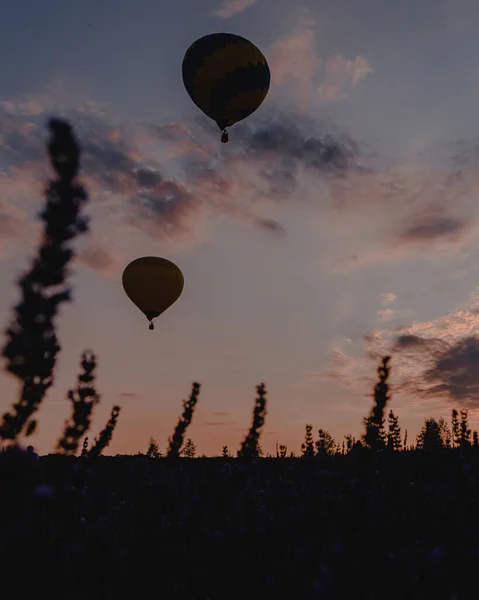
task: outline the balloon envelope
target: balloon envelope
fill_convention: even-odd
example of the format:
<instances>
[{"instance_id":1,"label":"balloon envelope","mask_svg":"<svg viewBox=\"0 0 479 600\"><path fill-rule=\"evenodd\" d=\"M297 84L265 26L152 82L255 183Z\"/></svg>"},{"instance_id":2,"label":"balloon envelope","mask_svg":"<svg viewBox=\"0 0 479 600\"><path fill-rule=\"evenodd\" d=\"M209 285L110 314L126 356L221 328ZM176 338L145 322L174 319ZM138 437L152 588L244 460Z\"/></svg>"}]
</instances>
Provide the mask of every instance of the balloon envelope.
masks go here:
<instances>
[{"instance_id":1,"label":"balloon envelope","mask_svg":"<svg viewBox=\"0 0 479 600\"><path fill-rule=\"evenodd\" d=\"M262 53L253 43L238 35L227 33L215 33L203 37L194 42L187 50L182 65L182 73L184 85L193 102L209 117L215 121L221 130L247 117L259 108L268 93L270 82L270 71L266 59Z\"/></svg>"},{"instance_id":2,"label":"balloon envelope","mask_svg":"<svg viewBox=\"0 0 479 600\"><path fill-rule=\"evenodd\" d=\"M184 279L181 270L173 263L166 259L158 257L144 257L133 260L123 271L122 281L125 292L130 299L145 315L149 321L160 315L178 299L182 292L184 285Z\"/></svg>"}]
</instances>

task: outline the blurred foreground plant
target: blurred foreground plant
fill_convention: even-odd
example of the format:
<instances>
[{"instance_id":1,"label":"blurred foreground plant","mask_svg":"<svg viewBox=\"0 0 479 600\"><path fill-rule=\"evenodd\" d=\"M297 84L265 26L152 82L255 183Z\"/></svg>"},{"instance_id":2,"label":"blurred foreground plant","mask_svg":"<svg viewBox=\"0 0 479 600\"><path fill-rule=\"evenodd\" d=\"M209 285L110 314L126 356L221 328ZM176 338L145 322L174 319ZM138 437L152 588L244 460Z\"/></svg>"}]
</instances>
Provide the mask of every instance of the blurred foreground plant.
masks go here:
<instances>
[{"instance_id":1,"label":"blurred foreground plant","mask_svg":"<svg viewBox=\"0 0 479 600\"><path fill-rule=\"evenodd\" d=\"M389 388L387 381L390 372L389 367L390 356L387 356L382 359L382 364L378 368L379 380L375 387L374 394L374 403L369 417L365 418L366 431L363 438L367 446L374 451L382 450L386 448L386 435L384 426L386 405L390 398L388 394Z\"/></svg>"},{"instance_id":2,"label":"blurred foreground plant","mask_svg":"<svg viewBox=\"0 0 479 600\"><path fill-rule=\"evenodd\" d=\"M75 237L88 230L87 219L80 212L88 198L82 186L73 183L79 169L80 149L69 124L60 120L52 119L49 123L51 138L48 144L48 151L52 165L57 174L57 179L50 182L46 194L46 206L39 217L44 221L43 240L30 270L19 279L23 299L15 308L15 317L6 332L8 338L2 354L7 360L6 369L21 381L20 399L13 405L10 413L5 413L0 428L0 438L15 441L24 430L26 436L32 434L36 426L36 421L32 419L47 391L53 384L56 358L60 348L55 331L54 319L60 304L71 300L71 287L65 282L68 274L67 267L74 254L69 244Z\"/></svg>"},{"instance_id":3,"label":"blurred foreground plant","mask_svg":"<svg viewBox=\"0 0 479 600\"><path fill-rule=\"evenodd\" d=\"M57 442L57 450L63 454L76 454L80 439L90 427L91 417L93 406L99 402L99 397L92 385L95 378L96 358L94 354L90 352L83 352L81 364L83 371L78 377L77 389L68 391L68 397L73 406L73 413L70 421L65 421L65 429L63 435Z\"/></svg>"}]
</instances>

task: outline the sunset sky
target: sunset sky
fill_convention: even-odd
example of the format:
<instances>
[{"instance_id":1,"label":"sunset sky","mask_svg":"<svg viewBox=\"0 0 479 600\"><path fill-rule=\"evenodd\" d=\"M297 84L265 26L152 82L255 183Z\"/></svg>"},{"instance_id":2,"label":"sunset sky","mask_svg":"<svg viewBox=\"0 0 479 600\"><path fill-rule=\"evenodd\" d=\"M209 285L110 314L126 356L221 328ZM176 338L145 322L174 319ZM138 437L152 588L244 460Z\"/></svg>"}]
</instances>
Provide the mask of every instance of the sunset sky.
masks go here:
<instances>
[{"instance_id":1,"label":"sunset sky","mask_svg":"<svg viewBox=\"0 0 479 600\"><path fill-rule=\"evenodd\" d=\"M51 451L71 410L65 393L76 383L81 352L91 348L98 357L97 388L102 400L95 410L90 439L104 427L114 403L123 407L108 454L146 452L150 435L165 449L193 381L201 382L201 395L188 435L197 443L199 454L216 455L226 443L235 452L250 425L256 385L264 381L268 392L268 412L262 440L264 451L273 453L276 441L299 453L306 423L329 430L337 440L362 433L381 356L392 352L392 400L390 404L413 442L426 416L450 417L451 408L468 408L472 428L479 428L479 271L479 68L479 5L473 0L334 1L221 0L84 0L80 3L20 0L0 8L0 319L6 327L19 295L15 282L35 251L41 227L36 215L43 202L42 192L51 172L45 153L46 119L54 114L71 120L83 149L81 180L90 194L91 233L76 244L78 255L73 269L74 302L63 308L57 322L61 348L55 385L41 406L38 431L30 440L40 454ZM258 112L229 130L230 144L221 144L219 128L199 111L182 86L181 65L186 48L198 37L223 30L251 39L264 53L271 68L271 89ZM184 273L186 286L180 299L156 321L155 332L121 289L121 272L132 259L148 254L174 260ZM0 374L1 412L5 412L16 397L19 382L7 374ZM140 186L139 169L154 169L157 180L148 188ZM345 160L330 163L324 157L325 144Z\"/></svg>"}]
</instances>

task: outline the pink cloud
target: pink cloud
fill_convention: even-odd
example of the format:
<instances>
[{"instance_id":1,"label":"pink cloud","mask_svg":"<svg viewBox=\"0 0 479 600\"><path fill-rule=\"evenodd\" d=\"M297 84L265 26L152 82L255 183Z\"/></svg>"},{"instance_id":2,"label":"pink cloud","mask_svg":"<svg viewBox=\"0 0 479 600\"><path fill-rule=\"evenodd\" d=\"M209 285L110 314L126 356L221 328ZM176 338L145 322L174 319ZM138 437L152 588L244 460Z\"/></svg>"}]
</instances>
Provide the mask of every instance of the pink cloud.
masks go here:
<instances>
[{"instance_id":1,"label":"pink cloud","mask_svg":"<svg viewBox=\"0 0 479 600\"><path fill-rule=\"evenodd\" d=\"M325 62L324 69L324 73L323 82L319 84L318 91L319 100L325 102L331 102L347 96L346 90L356 85L368 75L374 72L366 59L361 56L357 56L354 60L349 60L340 55L336 55Z\"/></svg>"},{"instance_id":2,"label":"pink cloud","mask_svg":"<svg viewBox=\"0 0 479 600\"><path fill-rule=\"evenodd\" d=\"M335 380L345 387L366 395L374 382L374 368L384 355L392 355L391 368L391 378L393 395L398 398L406 397L411 405L418 407L430 402L448 411L452 402L473 409L477 409L479 400L479 377L475 366L479 357L479 296L474 295L467 307L462 306L451 312L431 321L415 322L408 326L392 329L377 329L370 332L360 340L339 339L330 351L330 359L328 367L320 372L307 374L306 378L312 381Z\"/></svg>"},{"instance_id":3,"label":"pink cloud","mask_svg":"<svg viewBox=\"0 0 479 600\"><path fill-rule=\"evenodd\" d=\"M397 296L393 293L388 292L390 293L385 293L381 294L382 303L385 307L396 302L397 298Z\"/></svg>"},{"instance_id":4,"label":"pink cloud","mask_svg":"<svg viewBox=\"0 0 479 600\"><path fill-rule=\"evenodd\" d=\"M217 17L223 19L227 19L237 15L243 12L248 8L255 4L257 0L223 0L219 8L212 13Z\"/></svg>"},{"instance_id":5,"label":"pink cloud","mask_svg":"<svg viewBox=\"0 0 479 600\"><path fill-rule=\"evenodd\" d=\"M364 56L358 56L353 59L348 59L339 54L328 58L318 56L316 39L315 20L310 17L307 11L302 11L299 22L295 30L279 39L269 47L267 54L273 76L273 81L271 94L276 98L280 95L274 89L280 87L282 97L285 93L293 98L301 112L306 112L311 105L316 106L318 102L330 102L347 96L348 91L374 71Z\"/></svg>"}]
</instances>

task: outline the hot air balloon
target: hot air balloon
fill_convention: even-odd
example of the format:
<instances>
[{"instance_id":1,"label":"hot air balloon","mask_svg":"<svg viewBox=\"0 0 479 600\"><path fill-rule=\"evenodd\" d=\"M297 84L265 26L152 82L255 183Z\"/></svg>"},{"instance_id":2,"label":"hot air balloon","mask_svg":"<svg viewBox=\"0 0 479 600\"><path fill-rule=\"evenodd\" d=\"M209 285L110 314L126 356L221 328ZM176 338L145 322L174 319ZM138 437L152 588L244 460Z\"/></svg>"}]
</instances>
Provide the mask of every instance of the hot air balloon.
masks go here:
<instances>
[{"instance_id":1,"label":"hot air balloon","mask_svg":"<svg viewBox=\"0 0 479 600\"><path fill-rule=\"evenodd\" d=\"M145 315L150 322L149 329L154 330L153 319L159 316L177 300L181 294L184 286L184 279L181 270L173 263L166 259L157 257L143 257L133 260L125 269L122 276L123 289L130 299Z\"/></svg>"},{"instance_id":2,"label":"hot air balloon","mask_svg":"<svg viewBox=\"0 0 479 600\"><path fill-rule=\"evenodd\" d=\"M262 53L253 43L242 37L228 33L215 33L203 37L194 42L187 50L182 65L182 74L185 87L192 100L207 116L215 121L222 132L221 142L225 143L229 140L226 128L246 118L259 108L268 93L270 82L270 72L266 59Z\"/></svg>"}]
</instances>

